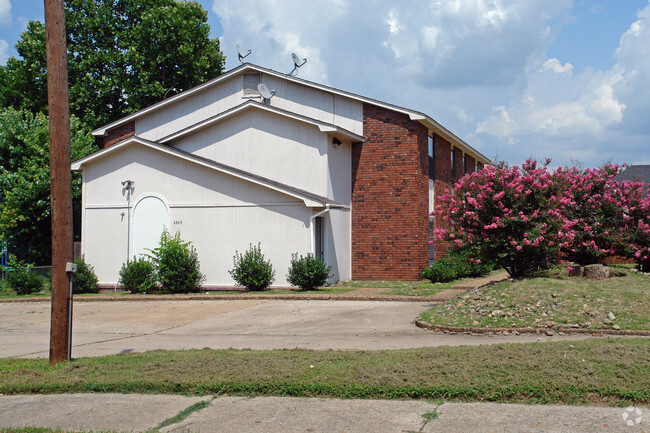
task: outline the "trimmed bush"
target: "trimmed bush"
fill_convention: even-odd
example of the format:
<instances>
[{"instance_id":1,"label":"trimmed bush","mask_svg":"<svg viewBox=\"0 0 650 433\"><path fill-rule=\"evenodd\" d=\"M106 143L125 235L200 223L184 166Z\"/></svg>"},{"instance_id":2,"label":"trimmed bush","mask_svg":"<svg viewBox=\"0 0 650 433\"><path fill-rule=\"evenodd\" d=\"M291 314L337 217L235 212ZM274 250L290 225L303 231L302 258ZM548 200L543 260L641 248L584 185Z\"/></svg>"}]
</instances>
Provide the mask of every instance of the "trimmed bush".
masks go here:
<instances>
[{"instance_id":1,"label":"trimmed bush","mask_svg":"<svg viewBox=\"0 0 650 433\"><path fill-rule=\"evenodd\" d=\"M312 290L326 284L328 278L332 276L330 272L332 268L326 264L322 258L309 253L304 257L296 253L292 255L291 264L287 276L287 281L293 285L299 287L303 290Z\"/></svg>"},{"instance_id":2,"label":"trimmed bush","mask_svg":"<svg viewBox=\"0 0 650 433\"><path fill-rule=\"evenodd\" d=\"M421 278L429 279L432 283L439 282L445 282L453 280L457 278L457 272L455 264L447 256L443 258L435 261L421 272Z\"/></svg>"},{"instance_id":3,"label":"trimmed bush","mask_svg":"<svg viewBox=\"0 0 650 433\"><path fill-rule=\"evenodd\" d=\"M77 266L77 270L74 274L74 289L75 293L99 293L98 278L94 272L94 267L86 263L83 257L81 257L74 260L74 262Z\"/></svg>"},{"instance_id":4,"label":"trimmed bush","mask_svg":"<svg viewBox=\"0 0 650 433\"><path fill-rule=\"evenodd\" d=\"M254 246L251 244L248 250L242 254L236 251L233 258L234 268L228 272L238 285L246 287L248 290L259 291L264 290L274 282L275 273L270 262L264 260L264 256L261 252L261 245Z\"/></svg>"},{"instance_id":5,"label":"trimmed bush","mask_svg":"<svg viewBox=\"0 0 650 433\"><path fill-rule=\"evenodd\" d=\"M465 248L450 251L448 255L436 261L428 267L423 270L420 274L422 278L428 279L432 282L445 282L461 278L485 276L493 269L493 265L474 258L475 254L472 250Z\"/></svg>"},{"instance_id":6,"label":"trimmed bush","mask_svg":"<svg viewBox=\"0 0 650 433\"><path fill-rule=\"evenodd\" d=\"M43 288L44 279L30 269L34 266L32 265L26 265L21 262L17 262L14 255L10 260L11 270L7 272L7 283L10 288L15 291L17 295L26 295L35 293L41 291Z\"/></svg>"},{"instance_id":7,"label":"trimmed bush","mask_svg":"<svg viewBox=\"0 0 650 433\"><path fill-rule=\"evenodd\" d=\"M162 286L162 290L174 293L188 293L198 291L200 283L204 280L204 276L201 272L197 252L190 242L186 242L181 239L179 231L173 237L166 228L162 231L159 247L152 250L149 256L155 266L157 279Z\"/></svg>"},{"instance_id":8,"label":"trimmed bush","mask_svg":"<svg viewBox=\"0 0 650 433\"><path fill-rule=\"evenodd\" d=\"M145 293L155 288L156 284L156 279L154 265L148 260L142 257L138 258L134 257L132 261L127 264L123 264L119 273L121 280L122 286L133 293Z\"/></svg>"}]
</instances>

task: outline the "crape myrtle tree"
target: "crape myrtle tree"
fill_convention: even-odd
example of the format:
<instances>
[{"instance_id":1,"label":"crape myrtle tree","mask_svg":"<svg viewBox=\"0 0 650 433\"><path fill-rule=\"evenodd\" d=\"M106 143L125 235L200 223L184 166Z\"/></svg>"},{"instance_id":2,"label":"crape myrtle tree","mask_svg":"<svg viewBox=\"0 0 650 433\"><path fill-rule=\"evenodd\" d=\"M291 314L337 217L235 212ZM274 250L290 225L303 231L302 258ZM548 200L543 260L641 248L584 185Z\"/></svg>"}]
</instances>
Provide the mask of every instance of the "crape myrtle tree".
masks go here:
<instances>
[{"instance_id":1,"label":"crape myrtle tree","mask_svg":"<svg viewBox=\"0 0 650 433\"><path fill-rule=\"evenodd\" d=\"M206 11L196 2L168 0L69 0L65 3L71 112L91 129L110 122L161 100L166 96L188 89L221 74L225 63L218 39L210 39ZM22 59L10 58L5 67L0 67L0 106L10 106L27 109L33 112L47 112L47 103L44 24L31 20L16 47Z\"/></svg>"},{"instance_id":2,"label":"crape myrtle tree","mask_svg":"<svg viewBox=\"0 0 650 433\"><path fill-rule=\"evenodd\" d=\"M457 182L452 193L442 196L436 210L438 214L450 219L453 229L436 228L436 235L452 242L452 246L473 248L477 256L507 270L514 277L520 277L549 267L557 261L560 245L564 238L562 228L564 220L560 211L562 206L568 199L564 197L547 168L550 160L540 167L537 162L528 160L521 168L504 166L500 168L488 166L481 170L465 176Z\"/></svg>"},{"instance_id":3,"label":"crape myrtle tree","mask_svg":"<svg viewBox=\"0 0 650 433\"><path fill-rule=\"evenodd\" d=\"M522 167L488 166L480 171L464 177L456 184L453 193L441 196L436 212L450 219L453 230L437 229L436 234L443 239L451 240L453 246L472 250L475 255L506 269L512 276L519 277L548 267L557 261L560 253L564 253L566 257L581 264L597 263L615 254L634 259L641 270L650 269L650 198L641 183L617 182L612 178L621 171L618 166L606 165L598 169L560 168L552 173L546 168L550 160L542 167L538 167L535 161L527 161Z\"/></svg>"},{"instance_id":4,"label":"crape myrtle tree","mask_svg":"<svg viewBox=\"0 0 650 433\"><path fill-rule=\"evenodd\" d=\"M94 140L85 132L107 123L222 74L225 60L218 39L210 39L206 11L196 2L168 0L67 0L65 4L71 114L78 119L72 125L77 134L85 135L82 144L76 145L73 132L72 159L78 159L92 152L97 147L87 146L87 140ZM9 58L5 66L0 66L0 109L4 113L0 121L0 178L1 192L0 238L9 241L11 250L20 247L19 256L26 257L26 248L31 242L32 258L46 264L50 256L49 199L48 160L47 107L45 32L43 23L31 20L15 47L21 58ZM73 199L80 197L80 183L78 179L73 184ZM80 216L76 199L75 220Z\"/></svg>"},{"instance_id":5,"label":"crape myrtle tree","mask_svg":"<svg viewBox=\"0 0 650 433\"><path fill-rule=\"evenodd\" d=\"M639 270L650 273L650 186L637 182L624 181L619 183L614 182L612 187L621 190L621 211L617 220L618 235L615 249L617 254L634 260L637 264Z\"/></svg>"},{"instance_id":6,"label":"crape myrtle tree","mask_svg":"<svg viewBox=\"0 0 650 433\"><path fill-rule=\"evenodd\" d=\"M619 229L626 195L624 191L615 185L614 176L620 173L620 166L608 164L600 168L581 170L575 167L565 168L560 168L553 174L553 178L568 199L562 206L562 214L565 220L563 227L566 238L562 244L563 250L569 260L584 265L603 262L604 259L614 254L616 245L620 236Z\"/></svg>"}]
</instances>

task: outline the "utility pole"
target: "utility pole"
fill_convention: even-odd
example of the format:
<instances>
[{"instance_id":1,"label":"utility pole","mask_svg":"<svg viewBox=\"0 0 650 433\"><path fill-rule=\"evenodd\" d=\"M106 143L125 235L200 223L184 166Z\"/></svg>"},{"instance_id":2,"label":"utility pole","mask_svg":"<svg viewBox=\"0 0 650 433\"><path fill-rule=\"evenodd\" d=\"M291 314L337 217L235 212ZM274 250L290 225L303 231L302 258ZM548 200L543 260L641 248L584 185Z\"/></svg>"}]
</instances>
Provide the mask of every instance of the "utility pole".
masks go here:
<instances>
[{"instance_id":1,"label":"utility pole","mask_svg":"<svg viewBox=\"0 0 650 433\"><path fill-rule=\"evenodd\" d=\"M73 262L72 200L70 165L70 126L67 57L64 0L44 0L46 41L50 152L51 210L52 234L52 285L50 351L49 355L50 365L67 360L70 341L72 298L69 288L69 280L66 274L66 263Z\"/></svg>"}]
</instances>

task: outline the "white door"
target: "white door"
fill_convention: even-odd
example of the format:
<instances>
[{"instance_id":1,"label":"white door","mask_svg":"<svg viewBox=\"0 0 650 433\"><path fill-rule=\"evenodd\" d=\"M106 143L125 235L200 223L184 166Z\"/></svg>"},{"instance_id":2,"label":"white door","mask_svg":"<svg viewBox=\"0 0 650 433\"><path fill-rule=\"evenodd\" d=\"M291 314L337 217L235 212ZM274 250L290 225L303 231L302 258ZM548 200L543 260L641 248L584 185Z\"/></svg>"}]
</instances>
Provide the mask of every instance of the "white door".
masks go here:
<instances>
[{"instance_id":1,"label":"white door","mask_svg":"<svg viewBox=\"0 0 650 433\"><path fill-rule=\"evenodd\" d=\"M161 235L164 227L169 228L170 222L169 210L163 199L156 196L147 196L139 201L135 206L133 213L133 246L131 258L135 255L137 257L144 254L150 254L150 250L158 247Z\"/></svg>"}]
</instances>

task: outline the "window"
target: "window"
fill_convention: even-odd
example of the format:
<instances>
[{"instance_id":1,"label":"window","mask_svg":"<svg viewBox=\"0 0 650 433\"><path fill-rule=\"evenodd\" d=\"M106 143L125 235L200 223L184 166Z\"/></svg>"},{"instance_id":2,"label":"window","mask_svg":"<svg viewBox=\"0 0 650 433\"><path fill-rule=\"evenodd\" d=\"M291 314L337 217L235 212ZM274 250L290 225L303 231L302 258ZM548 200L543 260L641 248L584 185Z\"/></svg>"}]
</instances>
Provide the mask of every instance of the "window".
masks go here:
<instances>
[{"instance_id":1,"label":"window","mask_svg":"<svg viewBox=\"0 0 650 433\"><path fill-rule=\"evenodd\" d=\"M450 157L451 165L451 183L454 184L455 182L455 163L454 150L452 146L451 151Z\"/></svg>"},{"instance_id":2,"label":"window","mask_svg":"<svg viewBox=\"0 0 650 433\"><path fill-rule=\"evenodd\" d=\"M464 153L462 158L463 166L463 175L466 175L467 173L466 159L466 155Z\"/></svg>"},{"instance_id":3,"label":"window","mask_svg":"<svg viewBox=\"0 0 650 433\"><path fill-rule=\"evenodd\" d=\"M429 179L435 179L435 155L434 140L433 136L428 136L428 173Z\"/></svg>"},{"instance_id":4,"label":"window","mask_svg":"<svg viewBox=\"0 0 650 433\"><path fill-rule=\"evenodd\" d=\"M251 74L243 74L243 91L244 97L261 97L258 90L258 86L260 83L260 73L253 73Z\"/></svg>"},{"instance_id":5,"label":"window","mask_svg":"<svg viewBox=\"0 0 650 433\"><path fill-rule=\"evenodd\" d=\"M434 210L434 180L430 179L429 180L429 213L433 212Z\"/></svg>"}]
</instances>

